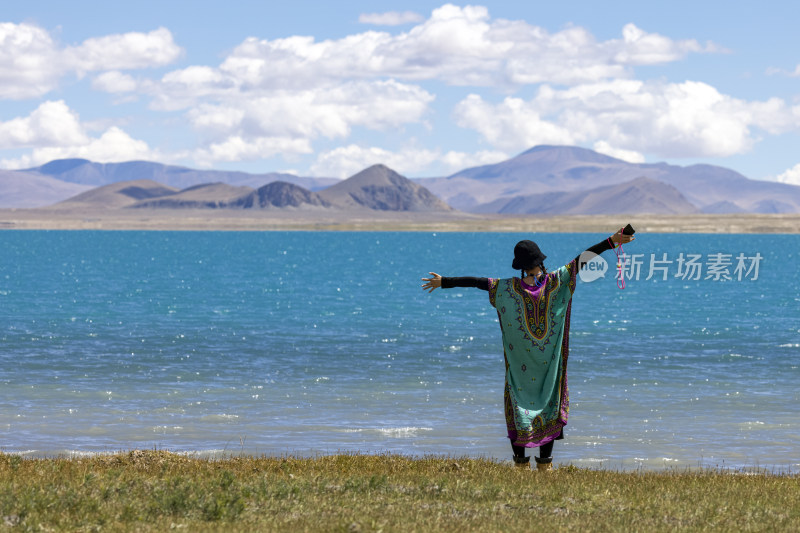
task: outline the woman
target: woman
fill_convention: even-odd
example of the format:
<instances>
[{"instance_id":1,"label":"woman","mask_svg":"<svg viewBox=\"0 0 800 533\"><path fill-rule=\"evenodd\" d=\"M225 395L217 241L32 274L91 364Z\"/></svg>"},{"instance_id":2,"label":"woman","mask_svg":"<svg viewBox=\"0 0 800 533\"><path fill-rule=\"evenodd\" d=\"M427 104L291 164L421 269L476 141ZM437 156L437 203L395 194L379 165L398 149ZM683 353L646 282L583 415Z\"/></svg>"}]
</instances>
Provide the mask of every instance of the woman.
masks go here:
<instances>
[{"instance_id":1,"label":"woman","mask_svg":"<svg viewBox=\"0 0 800 533\"><path fill-rule=\"evenodd\" d=\"M501 279L466 277L444 277L430 271L431 278L423 278L422 289L432 292L437 288L473 287L488 291L491 305L496 308L502 332L506 372L504 394L504 407L507 427L515 464L527 469L530 458L525 456L525 448L539 447L539 457L535 458L539 472L552 469L552 451L554 440L563 439L563 428L567 423L569 404L567 381L568 342L572 293L575 289L577 272L594 256L585 252L554 272L547 272L544 265L545 256L534 241L522 240L515 247L512 268L521 271L520 277ZM621 230L586 250L597 255L634 239L632 228L625 233Z\"/></svg>"}]
</instances>

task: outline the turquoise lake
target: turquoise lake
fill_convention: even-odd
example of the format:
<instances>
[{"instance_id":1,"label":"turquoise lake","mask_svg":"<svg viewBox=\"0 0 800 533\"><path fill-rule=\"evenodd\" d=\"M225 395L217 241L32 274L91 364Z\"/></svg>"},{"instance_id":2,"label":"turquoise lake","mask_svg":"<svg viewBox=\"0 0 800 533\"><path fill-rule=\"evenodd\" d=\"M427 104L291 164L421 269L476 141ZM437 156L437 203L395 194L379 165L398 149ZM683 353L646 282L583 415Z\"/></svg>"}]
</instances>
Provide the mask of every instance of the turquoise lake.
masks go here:
<instances>
[{"instance_id":1,"label":"turquoise lake","mask_svg":"<svg viewBox=\"0 0 800 533\"><path fill-rule=\"evenodd\" d=\"M152 448L214 456L231 454L310 455L350 452L511 458L503 415L503 356L497 317L484 292L474 288L422 292L420 279L431 271L450 276L510 277L514 243L523 238L535 239L548 257L547 268L556 269L607 235L514 233L2 231L0 245L0 451L31 456L74 455ZM612 250L603 255L610 268L604 278L579 282L573 298L569 365L571 405L565 440L555 443L555 463L623 469L685 467L764 468L776 471L800 471L800 237L793 235L697 235L637 234L637 240L625 246L629 266L640 264L620 291L614 278L616 258Z\"/></svg>"}]
</instances>

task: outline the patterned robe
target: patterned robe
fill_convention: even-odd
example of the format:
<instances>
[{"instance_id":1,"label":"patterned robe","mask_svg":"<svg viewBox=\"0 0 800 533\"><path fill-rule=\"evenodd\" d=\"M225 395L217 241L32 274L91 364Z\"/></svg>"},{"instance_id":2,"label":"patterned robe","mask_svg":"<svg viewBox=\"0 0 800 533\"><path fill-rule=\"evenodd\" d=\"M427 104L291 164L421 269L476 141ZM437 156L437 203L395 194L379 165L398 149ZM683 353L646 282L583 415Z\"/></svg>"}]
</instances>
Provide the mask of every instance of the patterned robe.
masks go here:
<instances>
[{"instance_id":1,"label":"patterned robe","mask_svg":"<svg viewBox=\"0 0 800 533\"><path fill-rule=\"evenodd\" d=\"M572 294L576 288L577 259L549 274L538 287L529 287L518 278L489 279L489 295L492 306L496 308L501 327L506 371L505 378L504 404L508 435L514 445L529 447L538 447L561 436L562 429L567 423L569 408L569 396L567 382L568 343Z\"/></svg>"}]
</instances>

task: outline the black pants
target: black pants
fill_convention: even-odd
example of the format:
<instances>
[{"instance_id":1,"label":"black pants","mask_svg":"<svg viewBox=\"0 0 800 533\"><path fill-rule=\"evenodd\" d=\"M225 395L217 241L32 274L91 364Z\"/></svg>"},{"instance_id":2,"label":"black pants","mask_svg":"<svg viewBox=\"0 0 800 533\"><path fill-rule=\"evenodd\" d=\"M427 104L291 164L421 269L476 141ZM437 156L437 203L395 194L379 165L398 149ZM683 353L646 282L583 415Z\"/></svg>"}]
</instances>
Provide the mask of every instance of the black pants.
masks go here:
<instances>
[{"instance_id":1,"label":"black pants","mask_svg":"<svg viewBox=\"0 0 800 533\"><path fill-rule=\"evenodd\" d=\"M539 447L539 455L540 459L545 459L551 457L554 443L554 440L551 441ZM525 447L512 444L513 453L515 457L525 457Z\"/></svg>"}]
</instances>

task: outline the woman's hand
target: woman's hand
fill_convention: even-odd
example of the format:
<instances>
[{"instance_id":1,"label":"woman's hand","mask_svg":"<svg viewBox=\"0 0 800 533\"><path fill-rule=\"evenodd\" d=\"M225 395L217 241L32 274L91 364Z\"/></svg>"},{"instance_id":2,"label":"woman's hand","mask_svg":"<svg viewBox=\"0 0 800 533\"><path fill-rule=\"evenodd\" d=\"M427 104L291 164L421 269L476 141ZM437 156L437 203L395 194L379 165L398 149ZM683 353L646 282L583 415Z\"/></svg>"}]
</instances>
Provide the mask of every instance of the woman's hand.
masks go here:
<instances>
[{"instance_id":1,"label":"woman's hand","mask_svg":"<svg viewBox=\"0 0 800 533\"><path fill-rule=\"evenodd\" d=\"M613 242L615 246L628 243L636 238L632 235L627 235L622 233L622 228L611 237L611 241Z\"/></svg>"},{"instance_id":2,"label":"woman's hand","mask_svg":"<svg viewBox=\"0 0 800 533\"><path fill-rule=\"evenodd\" d=\"M434 272L429 272L432 278L422 278L422 281L428 282L422 285L422 290L428 290L429 293L433 292L437 288L441 288L441 281L442 277Z\"/></svg>"}]
</instances>

